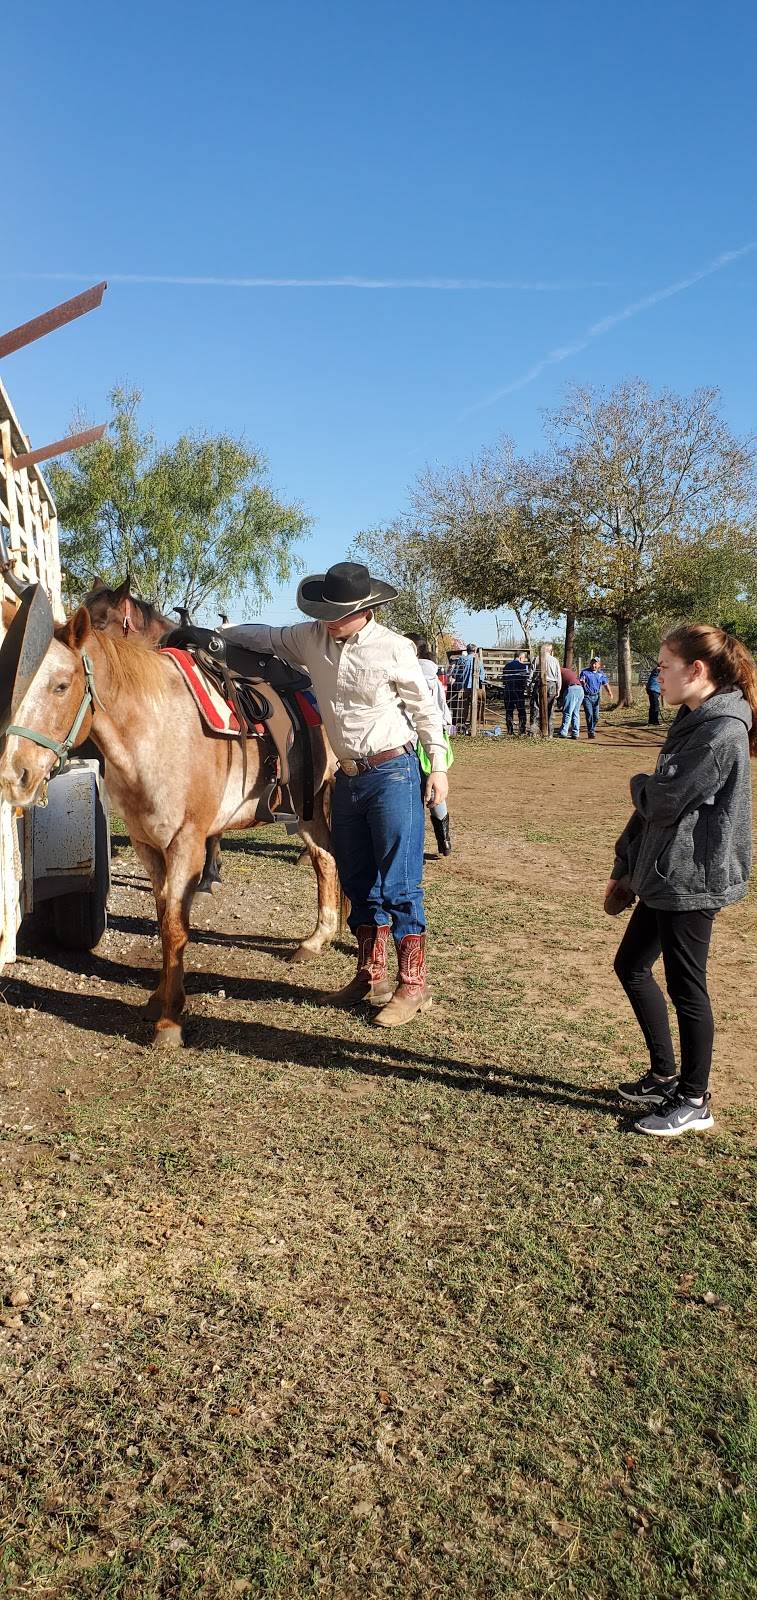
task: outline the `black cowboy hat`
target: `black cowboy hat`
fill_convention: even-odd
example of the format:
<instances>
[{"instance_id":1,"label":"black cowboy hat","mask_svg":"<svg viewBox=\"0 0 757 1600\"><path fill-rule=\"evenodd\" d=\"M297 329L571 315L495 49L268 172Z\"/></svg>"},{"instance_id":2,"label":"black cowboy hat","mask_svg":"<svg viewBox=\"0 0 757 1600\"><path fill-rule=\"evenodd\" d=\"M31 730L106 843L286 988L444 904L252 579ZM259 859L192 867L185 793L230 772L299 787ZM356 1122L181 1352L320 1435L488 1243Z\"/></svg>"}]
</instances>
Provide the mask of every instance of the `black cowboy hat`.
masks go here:
<instances>
[{"instance_id":1,"label":"black cowboy hat","mask_svg":"<svg viewBox=\"0 0 757 1600\"><path fill-rule=\"evenodd\" d=\"M38 582L27 587L23 592L20 604L0 647L0 732L10 723L42 663L54 635L54 617L47 594Z\"/></svg>"},{"instance_id":2,"label":"black cowboy hat","mask_svg":"<svg viewBox=\"0 0 757 1600\"><path fill-rule=\"evenodd\" d=\"M297 595L297 607L307 615L321 621L340 621L360 611L386 602L396 597L399 591L391 585L371 576L367 567L362 564L348 561L332 565L326 573L309 576L301 581Z\"/></svg>"}]
</instances>

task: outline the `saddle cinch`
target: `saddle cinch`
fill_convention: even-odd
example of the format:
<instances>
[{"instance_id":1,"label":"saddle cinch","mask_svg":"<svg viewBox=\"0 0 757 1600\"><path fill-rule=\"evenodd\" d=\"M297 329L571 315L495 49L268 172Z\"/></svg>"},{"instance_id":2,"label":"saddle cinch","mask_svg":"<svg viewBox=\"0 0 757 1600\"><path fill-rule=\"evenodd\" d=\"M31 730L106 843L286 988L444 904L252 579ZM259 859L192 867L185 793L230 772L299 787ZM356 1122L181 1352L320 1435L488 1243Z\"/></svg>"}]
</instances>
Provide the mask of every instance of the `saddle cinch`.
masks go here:
<instances>
[{"instance_id":1,"label":"saddle cinch","mask_svg":"<svg viewBox=\"0 0 757 1600\"><path fill-rule=\"evenodd\" d=\"M303 821L313 819L314 783L312 752L307 724L296 695L312 687L310 678L278 657L247 648L211 630L188 623L173 630L161 639L161 648L187 651L202 674L232 707L238 723L243 769L243 791L246 787L247 765L247 739L266 736L272 746L266 762L271 780L257 804L255 822L279 822L296 825L301 820L292 800L290 757L296 737L300 734L303 796Z\"/></svg>"}]
</instances>

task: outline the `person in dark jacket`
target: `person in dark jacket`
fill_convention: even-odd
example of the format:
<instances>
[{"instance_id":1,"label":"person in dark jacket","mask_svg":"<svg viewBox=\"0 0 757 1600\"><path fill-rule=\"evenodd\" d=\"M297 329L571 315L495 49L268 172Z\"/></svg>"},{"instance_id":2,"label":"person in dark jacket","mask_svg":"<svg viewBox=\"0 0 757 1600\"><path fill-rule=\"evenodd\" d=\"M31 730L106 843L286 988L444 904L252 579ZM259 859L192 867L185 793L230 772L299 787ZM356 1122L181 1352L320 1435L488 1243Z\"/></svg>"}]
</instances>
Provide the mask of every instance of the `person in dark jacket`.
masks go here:
<instances>
[{"instance_id":1,"label":"person in dark jacket","mask_svg":"<svg viewBox=\"0 0 757 1600\"><path fill-rule=\"evenodd\" d=\"M649 702L649 712L648 721L649 725L656 726L660 724L661 687L659 663L655 663L649 675L646 684L646 690Z\"/></svg>"},{"instance_id":2,"label":"person in dark jacket","mask_svg":"<svg viewBox=\"0 0 757 1600\"><path fill-rule=\"evenodd\" d=\"M526 694L530 671L528 653L524 650L504 665L502 676L505 704L505 718L508 735L515 735L514 720L517 712L520 736L526 733Z\"/></svg>"},{"instance_id":3,"label":"person in dark jacket","mask_svg":"<svg viewBox=\"0 0 757 1600\"><path fill-rule=\"evenodd\" d=\"M651 1106L655 1109L635 1125L637 1131L666 1138L713 1127L708 1086L714 1034L713 1016L706 985L706 965L715 913L747 894L752 854L752 811L749 755L757 753L757 667L742 643L720 629L699 624L676 629L664 639L660 654L660 683L666 702L680 708L659 755L654 775L638 774L630 780L634 813L616 845L616 857L605 901L608 912L639 899L615 958L615 968L641 1028L650 1056L650 1070L637 1081L618 1087L623 1101ZM651 969L662 952L668 993L676 1011L680 1043L680 1069L676 1068L665 1000Z\"/></svg>"}]
</instances>

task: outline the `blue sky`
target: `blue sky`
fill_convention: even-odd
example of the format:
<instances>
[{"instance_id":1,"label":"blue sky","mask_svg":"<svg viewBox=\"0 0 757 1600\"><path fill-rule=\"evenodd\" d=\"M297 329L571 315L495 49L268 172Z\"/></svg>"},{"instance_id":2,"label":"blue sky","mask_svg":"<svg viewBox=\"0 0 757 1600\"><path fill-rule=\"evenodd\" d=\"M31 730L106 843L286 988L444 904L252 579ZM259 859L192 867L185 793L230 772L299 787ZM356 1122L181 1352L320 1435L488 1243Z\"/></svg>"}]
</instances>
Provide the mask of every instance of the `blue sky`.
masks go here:
<instances>
[{"instance_id":1,"label":"blue sky","mask_svg":"<svg viewBox=\"0 0 757 1600\"><path fill-rule=\"evenodd\" d=\"M167 440L186 428L242 432L268 455L272 483L312 512L314 531L300 552L309 571L340 558L357 529L391 518L404 505L408 485L423 464L466 460L505 431L526 451L539 444L542 410L558 403L569 380L608 385L632 374L685 391L705 382L720 386L725 417L739 433L753 428L757 263L755 80L757 13L747 2L710 6L642 0L632 9L590 3L405 1L277 0L277 4L172 1L95 9L73 0L64 7L31 3L4 20L3 126L13 157L0 252L0 328L10 327L105 275L112 282L101 311L2 362L2 376L33 439L59 438L77 406L101 421L112 384L126 381L144 390L144 418ZM129 281L148 278L455 281L462 287L249 286ZM274 622L293 618L294 583L264 608ZM486 644L495 634L491 618L464 624Z\"/></svg>"}]
</instances>

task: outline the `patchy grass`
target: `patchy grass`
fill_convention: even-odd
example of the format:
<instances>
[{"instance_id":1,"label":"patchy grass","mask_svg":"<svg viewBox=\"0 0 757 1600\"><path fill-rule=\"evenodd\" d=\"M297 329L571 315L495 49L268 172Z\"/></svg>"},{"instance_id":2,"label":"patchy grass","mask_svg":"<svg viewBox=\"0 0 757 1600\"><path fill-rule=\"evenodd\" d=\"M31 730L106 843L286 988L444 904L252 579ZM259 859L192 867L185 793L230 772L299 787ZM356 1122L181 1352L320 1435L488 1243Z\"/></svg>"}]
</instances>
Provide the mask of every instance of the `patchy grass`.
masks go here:
<instances>
[{"instance_id":1,"label":"patchy grass","mask_svg":"<svg viewBox=\"0 0 757 1600\"><path fill-rule=\"evenodd\" d=\"M481 1597L741 1600L755 1588L753 1355L754 1184L745 1107L740 1098L708 1138L660 1146L625 1132L612 1090L620 1074L641 1064L640 1042L606 975L615 935L597 905L608 853L625 814L624 777L638 765L635 749L617 756L624 778L596 765L597 748L482 742L459 751L454 802L456 855L428 871L437 1005L414 1028L386 1037L362 1019L315 1006L313 989L349 970L338 951L312 972L283 967L274 938L301 921L309 876L294 869L297 846L273 829L226 853L224 896L199 910L187 1050L158 1058L141 1043L133 988L148 983L144 896L129 851L120 850L115 928L83 975L57 957L18 966L5 985L10 1033L3 1071L0 1387L0 1593L138 1600L178 1596ZM754 910L734 911L736 942Z\"/></svg>"}]
</instances>

